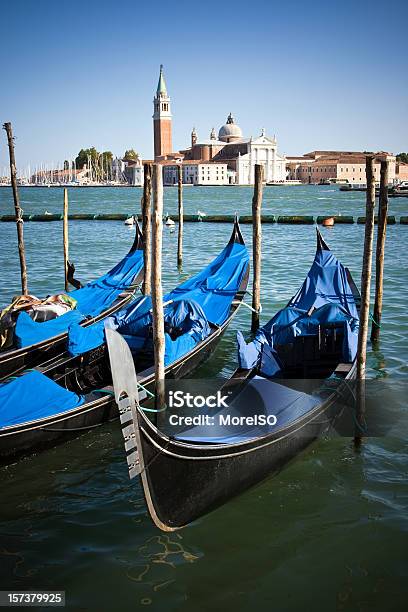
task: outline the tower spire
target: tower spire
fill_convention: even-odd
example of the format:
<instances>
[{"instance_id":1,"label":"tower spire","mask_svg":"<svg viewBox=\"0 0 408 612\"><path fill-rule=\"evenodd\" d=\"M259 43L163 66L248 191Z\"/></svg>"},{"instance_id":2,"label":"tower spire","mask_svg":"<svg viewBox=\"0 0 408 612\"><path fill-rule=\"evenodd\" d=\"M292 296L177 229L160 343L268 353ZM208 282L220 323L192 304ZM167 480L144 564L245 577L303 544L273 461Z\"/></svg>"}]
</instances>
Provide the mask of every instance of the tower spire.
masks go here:
<instances>
[{"instance_id":1,"label":"tower spire","mask_svg":"<svg viewBox=\"0 0 408 612\"><path fill-rule=\"evenodd\" d=\"M164 77L163 70L163 64L161 64L160 67L160 72L158 84L157 89L157 93L156 91L157 96L161 95L163 96L167 96L167 90Z\"/></svg>"},{"instance_id":2,"label":"tower spire","mask_svg":"<svg viewBox=\"0 0 408 612\"><path fill-rule=\"evenodd\" d=\"M156 94L153 101L154 109L153 117L154 131L154 151L155 159L165 156L172 152L172 119L170 101L167 90L163 72L163 65L160 65L160 71Z\"/></svg>"}]
</instances>

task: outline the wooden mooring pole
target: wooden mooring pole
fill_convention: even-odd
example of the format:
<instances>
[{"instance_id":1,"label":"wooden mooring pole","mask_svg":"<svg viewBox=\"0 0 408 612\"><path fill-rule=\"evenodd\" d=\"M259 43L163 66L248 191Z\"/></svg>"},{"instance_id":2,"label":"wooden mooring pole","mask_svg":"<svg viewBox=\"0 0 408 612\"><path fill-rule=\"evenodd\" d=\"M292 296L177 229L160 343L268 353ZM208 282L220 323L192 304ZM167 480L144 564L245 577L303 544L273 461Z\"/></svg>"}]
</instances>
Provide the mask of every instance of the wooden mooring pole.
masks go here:
<instances>
[{"instance_id":1,"label":"wooden mooring pole","mask_svg":"<svg viewBox=\"0 0 408 612\"><path fill-rule=\"evenodd\" d=\"M357 421L359 428L355 435L354 441L357 447L361 442L362 434L362 429L364 421L365 407L365 388L366 360L370 301L370 297L374 227L375 197L374 161L373 156L366 156L366 178L367 182L366 203L366 217L361 282L361 301L359 330L357 354Z\"/></svg>"},{"instance_id":2,"label":"wooden mooring pole","mask_svg":"<svg viewBox=\"0 0 408 612\"><path fill-rule=\"evenodd\" d=\"M382 159L380 174L380 188L379 201L376 256L375 303L374 304L372 325L371 330L371 341L375 342L379 340L382 314L383 290L384 260L388 209L388 161Z\"/></svg>"},{"instance_id":3,"label":"wooden mooring pole","mask_svg":"<svg viewBox=\"0 0 408 612\"><path fill-rule=\"evenodd\" d=\"M178 231L178 236L177 259L177 265L180 270L182 266L183 256L183 227L184 223L183 200L183 179L182 164L180 163L178 167Z\"/></svg>"},{"instance_id":4,"label":"wooden mooring pole","mask_svg":"<svg viewBox=\"0 0 408 612\"><path fill-rule=\"evenodd\" d=\"M17 179L16 163L15 159L14 142L11 123L9 122L2 125L7 134L9 152L10 166L11 180L14 202L17 231L19 256L20 262L21 279L22 295L28 295L28 288L27 271L25 253L23 230L23 224L22 211L20 206Z\"/></svg>"},{"instance_id":5,"label":"wooden mooring pole","mask_svg":"<svg viewBox=\"0 0 408 612\"><path fill-rule=\"evenodd\" d=\"M152 164L144 164L144 183L142 201L142 227L144 256L144 277L142 290L144 295L150 295L151 291L151 205L152 183Z\"/></svg>"},{"instance_id":6,"label":"wooden mooring pole","mask_svg":"<svg viewBox=\"0 0 408 612\"><path fill-rule=\"evenodd\" d=\"M155 376L155 387L156 391L155 400L156 409L164 408L165 404L165 383L164 358L165 352L164 319L161 275L162 261L162 242L163 220L163 190L162 167L159 163L153 166L153 201L152 224L152 255L151 278L152 309L153 317L153 333Z\"/></svg>"},{"instance_id":7,"label":"wooden mooring pole","mask_svg":"<svg viewBox=\"0 0 408 612\"><path fill-rule=\"evenodd\" d=\"M69 248L68 225L68 189L64 188L63 213L63 244L64 262L64 266L65 292L69 292L68 268Z\"/></svg>"},{"instance_id":8,"label":"wooden mooring pole","mask_svg":"<svg viewBox=\"0 0 408 612\"><path fill-rule=\"evenodd\" d=\"M252 315L251 331L256 332L259 327L260 313L260 309L261 263L261 241L262 237L261 224L261 211L263 188L263 166L259 164L255 164L255 174L254 193L252 201L253 244L253 287L252 306L253 310Z\"/></svg>"}]
</instances>

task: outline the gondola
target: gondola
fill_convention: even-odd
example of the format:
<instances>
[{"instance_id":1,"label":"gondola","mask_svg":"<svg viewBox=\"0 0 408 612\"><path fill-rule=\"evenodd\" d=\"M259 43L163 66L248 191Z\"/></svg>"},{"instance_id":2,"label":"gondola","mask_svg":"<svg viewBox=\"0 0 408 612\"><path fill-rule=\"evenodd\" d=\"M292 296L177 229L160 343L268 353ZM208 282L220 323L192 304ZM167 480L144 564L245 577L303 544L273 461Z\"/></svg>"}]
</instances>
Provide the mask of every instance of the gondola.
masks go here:
<instances>
[{"instance_id":1,"label":"gondola","mask_svg":"<svg viewBox=\"0 0 408 612\"><path fill-rule=\"evenodd\" d=\"M140 228L136 224L136 234L132 247L128 253L117 265L104 275L82 287L69 293L69 297L77 301L76 308L60 316L41 323L32 320L28 314L24 312L19 314L14 330L14 346L0 352L0 381L51 358L62 351L66 341L68 327L73 323L78 323L85 327L93 324L123 308L133 297L136 288L143 280L143 243Z\"/></svg>"},{"instance_id":2,"label":"gondola","mask_svg":"<svg viewBox=\"0 0 408 612\"><path fill-rule=\"evenodd\" d=\"M239 367L222 389L227 398L229 393L228 408L206 409L205 414L213 418L213 422L174 427L169 433L156 426L138 404L138 387L134 369L123 340L112 330L107 331L116 399L121 411L131 476L140 474L148 510L156 526L165 531L176 530L201 517L280 469L319 436L338 415L339 394L355 376L358 329L359 294L349 272L333 255L318 230L318 243L314 262L301 288L284 308L259 330L251 343L246 344L241 335L238 339Z\"/></svg>"},{"instance_id":3,"label":"gondola","mask_svg":"<svg viewBox=\"0 0 408 612\"><path fill-rule=\"evenodd\" d=\"M6 463L23 454L36 451L117 418L119 414L113 395L108 353L105 341L105 327L114 325L132 348L133 361L138 372L139 382L146 394L154 393L154 363L151 336L151 300L146 296L140 298L104 322L100 322L86 329L70 328L75 337L74 347L76 354L60 356L43 365L0 387L0 461ZM212 354L220 339L244 299L249 275L249 256L236 220L229 242L217 258L199 273L186 281L164 297L166 329L166 353L165 370L166 378L179 378L188 374Z\"/></svg>"}]
</instances>

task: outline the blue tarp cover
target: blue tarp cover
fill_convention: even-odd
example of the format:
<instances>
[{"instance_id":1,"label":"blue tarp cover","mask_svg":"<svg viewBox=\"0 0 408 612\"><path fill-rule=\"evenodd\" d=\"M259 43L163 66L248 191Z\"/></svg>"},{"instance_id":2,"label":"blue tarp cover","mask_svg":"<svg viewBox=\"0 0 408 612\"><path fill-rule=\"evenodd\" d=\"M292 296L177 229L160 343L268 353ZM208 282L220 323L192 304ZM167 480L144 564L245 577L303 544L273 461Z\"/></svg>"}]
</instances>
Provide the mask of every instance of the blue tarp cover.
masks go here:
<instances>
[{"instance_id":1,"label":"blue tarp cover","mask_svg":"<svg viewBox=\"0 0 408 612\"><path fill-rule=\"evenodd\" d=\"M78 323L84 319L83 314L77 310L72 310L56 318L42 322L36 322L25 312L20 313L17 319L14 331L14 343L16 348L20 348L32 345L66 332L68 328L71 324Z\"/></svg>"},{"instance_id":2,"label":"blue tarp cover","mask_svg":"<svg viewBox=\"0 0 408 612\"><path fill-rule=\"evenodd\" d=\"M259 362L263 344L267 344L271 348L275 346L291 343L296 336L317 335L319 325L331 323L344 324L343 358L345 362L352 362L357 352L358 330L358 315L355 300L347 278L347 273L345 268L329 250L318 248L313 263L301 288L292 298L286 307L275 314L269 322L259 329L253 342L246 345L242 335L238 337L238 357L239 367L246 368L251 364ZM313 306L314 311L308 315Z\"/></svg>"},{"instance_id":3,"label":"blue tarp cover","mask_svg":"<svg viewBox=\"0 0 408 612\"><path fill-rule=\"evenodd\" d=\"M328 303L340 304L348 314L357 319L358 317L355 301L348 281L346 269L333 254L330 250L317 249L316 255L314 261L302 286L298 292L293 296L288 305L307 311L313 306L317 309L321 306Z\"/></svg>"},{"instance_id":4,"label":"blue tarp cover","mask_svg":"<svg viewBox=\"0 0 408 612\"><path fill-rule=\"evenodd\" d=\"M170 302L164 309L166 333L165 338L165 365L169 364L188 352L210 333L209 323L221 325L229 315L231 304L240 285L248 265L249 257L245 245L230 242L223 250L218 257L198 274L187 280L163 298L164 303ZM133 351L152 348L147 341L141 340L147 338L152 325L151 298L146 296L139 299L109 318L109 324L125 337ZM78 355L94 348L105 342L103 321L86 328L74 324L69 331L68 351L73 355Z\"/></svg>"},{"instance_id":5,"label":"blue tarp cover","mask_svg":"<svg viewBox=\"0 0 408 612\"><path fill-rule=\"evenodd\" d=\"M0 385L0 429L10 426L44 418L56 414L62 413L84 404L84 398L63 388L39 372L31 371L12 381Z\"/></svg>"},{"instance_id":6,"label":"blue tarp cover","mask_svg":"<svg viewBox=\"0 0 408 612\"><path fill-rule=\"evenodd\" d=\"M71 324L78 323L88 317L95 317L111 306L122 292L128 289L132 283L135 276L139 273L143 266L143 250L132 250L108 273L89 283L80 289L72 291L69 295L77 301L76 310L70 311L56 318L42 323L34 322L26 313L22 313L18 316L14 332L15 346L20 348L34 344L66 332Z\"/></svg>"}]
</instances>

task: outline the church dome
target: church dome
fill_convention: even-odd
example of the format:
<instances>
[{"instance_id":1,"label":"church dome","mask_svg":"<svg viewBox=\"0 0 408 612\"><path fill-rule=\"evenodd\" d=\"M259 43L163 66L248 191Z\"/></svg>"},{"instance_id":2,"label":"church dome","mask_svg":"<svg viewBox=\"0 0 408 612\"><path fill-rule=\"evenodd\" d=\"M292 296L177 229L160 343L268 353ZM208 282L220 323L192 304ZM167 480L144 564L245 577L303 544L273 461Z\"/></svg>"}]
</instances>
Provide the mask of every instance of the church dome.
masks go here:
<instances>
[{"instance_id":1,"label":"church dome","mask_svg":"<svg viewBox=\"0 0 408 612\"><path fill-rule=\"evenodd\" d=\"M219 140L226 142L234 141L242 138L242 132L240 127L234 123L234 119L230 113L227 119L226 124L221 127L219 131L218 136Z\"/></svg>"}]
</instances>

